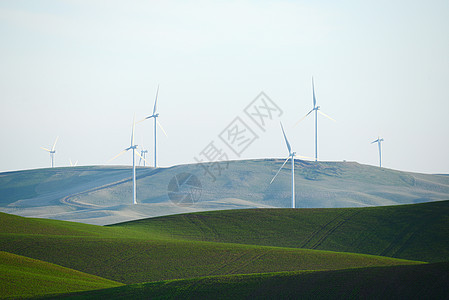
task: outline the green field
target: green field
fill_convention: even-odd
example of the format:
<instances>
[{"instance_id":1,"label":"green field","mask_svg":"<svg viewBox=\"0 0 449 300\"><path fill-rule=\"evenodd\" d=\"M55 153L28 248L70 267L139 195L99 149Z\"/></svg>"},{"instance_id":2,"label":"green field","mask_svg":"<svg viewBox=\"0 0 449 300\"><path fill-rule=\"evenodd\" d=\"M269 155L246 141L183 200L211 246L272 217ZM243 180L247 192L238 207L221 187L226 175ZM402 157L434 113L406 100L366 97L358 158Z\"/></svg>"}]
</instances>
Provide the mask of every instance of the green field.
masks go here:
<instances>
[{"instance_id":1,"label":"green field","mask_svg":"<svg viewBox=\"0 0 449 300\"><path fill-rule=\"evenodd\" d=\"M154 218L118 224L112 227L127 228L164 235L168 237L195 240L299 248L316 249L377 255L430 262L449 261L449 200L422 204L380 207L333 209L262 209L214 211Z\"/></svg>"},{"instance_id":2,"label":"green field","mask_svg":"<svg viewBox=\"0 0 449 300\"><path fill-rule=\"evenodd\" d=\"M340 269L356 267L407 264L415 262L361 254L343 253L292 248L182 240L170 238L160 234L118 227L106 227L50 220L30 219L2 214L5 223L17 224L14 230L1 229L0 250L49 262L124 283L132 283L213 275L257 273L262 272L305 270ZM53 232L48 228L51 224L55 224ZM17 228L23 228L23 232L17 232Z\"/></svg>"},{"instance_id":3,"label":"green field","mask_svg":"<svg viewBox=\"0 0 449 300\"><path fill-rule=\"evenodd\" d=\"M449 294L449 263L438 263L421 265L366 268L316 272L308 271L300 272L270 273L247 275L235 275L206 277L194 279L166 281L150 283L129 285L122 287L64 295L68 299L194 299L326 299L350 299L354 298L373 299L445 299Z\"/></svg>"},{"instance_id":4,"label":"green field","mask_svg":"<svg viewBox=\"0 0 449 300\"><path fill-rule=\"evenodd\" d=\"M418 266L434 266L435 270L447 268L446 264L428 265L422 262L449 261L448 253L449 243L449 201L422 204L384 207L336 209L255 209L206 212L169 216L123 223L110 226L100 226L54 220L27 218L0 213L0 250L14 254L86 273L124 284L139 284L116 289L118 294L132 292L168 296L183 291L194 298L204 288L206 293L214 293L215 286L220 294L226 295L217 282L224 282L222 289L242 289L243 294L259 289L258 284L268 287L285 284L286 291L297 292L295 281L306 281L311 293L336 276L351 280L355 275L373 279L373 285L382 284L382 278L402 265ZM52 293L60 293L68 291L63 285L55 284ZM17 276L16 285L21 286L29 279ZM427 272L418 272L416 276L436 273L427 268ZM212 277L218 275L247 275L234 277ZM38 266L37 273L46 272L44 267ZM335 293L330 285L328 293ZM443 277L443 282L448 283L447 277ZM171 281L176 279L183 279L188 281ZM110 293L110 289L98 293ZM272 272L295 272L278 274ZM342 296L350 291L344 289ZM7 284L7 277L1 284Z\"/></svg>"},{"instance_id":5,"label":"green field","mask_svg":"<svg viewBox=\"0 0 449 300\"><path fill-rule=\"evenodd\" d=\"M0 251L0 270L1 276L0 285L1 297L8 298L27 297L50 294L100 289L119 286L122 284L109 280L56 265L41 261L9 253Z\"/></svg>"}]
</instances>

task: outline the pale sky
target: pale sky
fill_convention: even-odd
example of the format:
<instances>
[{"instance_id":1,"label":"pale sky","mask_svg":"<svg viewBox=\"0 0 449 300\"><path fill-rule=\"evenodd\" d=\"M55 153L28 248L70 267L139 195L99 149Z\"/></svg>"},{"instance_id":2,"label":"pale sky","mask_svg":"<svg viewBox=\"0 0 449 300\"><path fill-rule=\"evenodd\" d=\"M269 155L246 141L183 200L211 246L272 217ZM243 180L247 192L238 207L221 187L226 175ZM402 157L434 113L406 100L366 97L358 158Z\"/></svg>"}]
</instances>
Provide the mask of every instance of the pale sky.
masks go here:
<instances>
[{"instance_id":1,"label":"pale sky","mask_svg":"<svg viewBox=\"0 0 449 300\"><path fill-rule=\"evenodd\" d=\"M50 166L49 154L39 147L51 147L57 135L56 166L68 166L70 159L82 165L132 164L131 154L127 153L111 163L106 162L129 145L133 114L138 120L152 113L156 88L160 84L158 108L168 138L158 131L158 160L161 167L195 162L194 158L212 141L229 153L229 159L282 158L288 155L279 124L281 120L294 150L301 155L314 156L314 121L312 116L295 127L295 123L312 108L311 76L315 79L317 101L323 111L337 121L319 118L319 159L326 161L356 161L363 164L378 165L378 146L369 144L380 135L385 139L383 146L383 165L388 168L423 173L449 173L449 1L133 1L0 1L0 138L1 142L0 171L41 168ZM238 116L248 123L259 137L238 157L221 143L218 135ZM244 109L263 90L284 113L268 122L265 133L245 118ZM153 144L153 122L146 121L136 126L136 142L149 150L152 162Z\"/></svg>"}]
</instances>

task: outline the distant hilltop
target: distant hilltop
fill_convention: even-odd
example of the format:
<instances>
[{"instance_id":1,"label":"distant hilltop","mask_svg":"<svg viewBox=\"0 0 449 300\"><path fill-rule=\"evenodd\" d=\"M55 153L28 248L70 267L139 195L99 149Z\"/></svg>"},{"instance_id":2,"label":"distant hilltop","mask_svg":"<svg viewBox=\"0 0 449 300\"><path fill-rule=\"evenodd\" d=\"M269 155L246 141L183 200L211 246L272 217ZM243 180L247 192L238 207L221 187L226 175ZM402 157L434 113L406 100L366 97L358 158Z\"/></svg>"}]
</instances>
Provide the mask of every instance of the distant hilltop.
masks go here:
<instances>
[{"instance_id":1,"label":"distant hilltop","mask_svg":"<svg viewBox=\"0 0 449 300\"><path fill-rule=\"evenodd\" d=\"M159 168L141 167L137 169L137 204L133 204L131 167L119 166L95 166L39 169L0 173L0 211L23 216L65 220L102 225L144 218L190 212L214 210L252 208L282 208L291 206L291 166L287 163L274 182L270 184L272 178L284 161L279 159L260 159L180 165L167 168ZM449 176L424 174L405 172L365 165L353 162L318 162L295 160L295 168L296 208L326 208L376 206L419 203L449 199Z\"/></svg>"}]
</instances>

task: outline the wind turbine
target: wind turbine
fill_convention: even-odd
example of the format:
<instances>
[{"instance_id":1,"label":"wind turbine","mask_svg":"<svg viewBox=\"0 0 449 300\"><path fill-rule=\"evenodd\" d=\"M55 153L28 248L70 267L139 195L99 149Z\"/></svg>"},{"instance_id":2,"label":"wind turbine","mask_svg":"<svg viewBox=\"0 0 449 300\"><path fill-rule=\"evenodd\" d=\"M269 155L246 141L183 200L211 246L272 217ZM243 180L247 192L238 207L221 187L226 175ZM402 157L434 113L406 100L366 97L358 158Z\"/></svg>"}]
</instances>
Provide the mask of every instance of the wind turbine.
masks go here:
<instances>
[{"instance_id":1,"label":"wind turbine","mask_svg":"<svg viewBox=\"0 0 449 300\"><path fill-rule=\"evenodd\" d=\"M70 166L73 167L77 166L78 161L79 160L75 161L75 163L72 163L71 159L69 159L70 163Z\"/></svg>"},{"instance_id":2,"label":"wind turbine","mask_svg":"<svg viewBox=\"0 0 449 300\"><path fill-rule=\"evenodd\" d=\"M133 204L137 204L136 199L136 175L135 158L135 154L136 154L142 158L139 153L135 151L137 148L139 146L134 144L135 123L135 118L133 118L133 124L132 129L131 142L130 147L127 148L122 151L114 157L107 162L109 162L113 160L126 152L130 150L132 150L133 156Z\"/></svg>"},{"instance_id":3,"label":"wind turbine","mask_svg":"<svg viewBox=\"0 0 449 300\"><path fill-rule=\"evenodd\" d=\"M371 143L371 144L376 143L378 143L379 157L379 165L381 169L382 167L382 157L381 144L384 140L382 137L381 139L379 135L378 138L378 139L372 142Z\"/></svg>"},{"instance_id":4,"label":"wind turbine","mask_svg":"<svg viewBox=\"0 0 449 300\"><path fill-rule=\"evenodd\" d=\"M272 179L270 183L271 184L275 179L288 160L291 159L291 168L292 172L291 177L291 182L292 188L291 186L292 194L292 208L295 208L295 186L294 171L295 167L294 160L295 157L306 158L308 157L298 156L297 157L296 152L292 152L292 150L285 133L283 128L282 123L280 123L283 134L289 154L289 155L280 168Z\"/></svg>"},{"instance_id":5,"label":"wind turbine","mask_svg":"<svg viewBox=\"0 0 449 300\"><path fill-rule=\"evenodd\" d=\"M142 161L143 161L143 165L145 168L146 164L146 156L148 152L148 150L144 149L143 144L144 146L144 140L142 136L141 143L142 141L142 146L140 152L141 159L140 157L139 161L138 166L141 166Z\"/></svg>"},{"instance_id":6,"label":"wind turbine","mask_svg":"<svg viewBox=\"0 0 449 300\"><path fill-rule=\"evenodd\" d=\"M53 169L54 165L54 155L56 151L55 152L55 147L59 137L58 135L54 143L52 148L50 149L52 150L50 150L46 148L42 147L40 148L50 153L51 162L51 166Z\"/></svg>"},{"instance_id":7,"label":"wind turbine","mask_svg":"<svg viewBox=\"0 0 449 300\"><path fill-rule=\"evenodd\" d=\"M310 111L295 124L295 126L298 124L314 111L315 111L315 161L319 160L318 159L317 140L317 124L318 116L317 114L319 113L329 119L333 121L335 121L335 120L321 111L319 106L316 105L316 100L314 88L314 81L312 76L313 99L313 107L311 111Z\"/></svg>"},{"instance_id":8,"label":"wind turbine","mask_svg":"<svg viewBox=\"0 0 449 300\"><path fill-rule=\"evenodd\" d=\"M158 125L166 136L167 136L166 132L165 131L160 123L157 119L159 117L159 113L157 111L157 102L158 98L159 84L158 86L155 101L153 110L153 114L140 121L139 122L139 123L147 119L155 118L154 119L154 167L157 168L157 125Z\"/></svg>"},{"instance_id":9,"label":"wind turbine","mask_svg":"<svg viewBox=\"0 0 449 300\"><path fill-rule=\"evenodd\" d=\"M143 165L145 168L146 164L146 155L148 152L148 150L141 149L140 153L139 166L141 165L142 159L143 161Z\"/></svg>"}]
</instances>

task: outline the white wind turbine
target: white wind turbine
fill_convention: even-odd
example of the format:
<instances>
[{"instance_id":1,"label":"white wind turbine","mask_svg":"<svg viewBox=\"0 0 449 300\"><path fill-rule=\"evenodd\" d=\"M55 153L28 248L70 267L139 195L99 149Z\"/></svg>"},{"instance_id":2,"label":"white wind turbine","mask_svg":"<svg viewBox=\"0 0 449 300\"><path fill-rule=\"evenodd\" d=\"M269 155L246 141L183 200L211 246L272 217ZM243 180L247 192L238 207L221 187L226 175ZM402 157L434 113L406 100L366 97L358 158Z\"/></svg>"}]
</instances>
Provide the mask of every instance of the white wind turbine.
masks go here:
<instances>
[{"instance_id":1,"label":"white wind turbine","mask_svg":"<svg viewBox=\"0 0 449 300\"><path fill-rule=\"evenodd\" d=\"M139 122L139 123L147 119L155 118L154 119L154 167L157 168L157 125L160 127L166 137L167 135L165 131L160 123L157 119L159 117L159 113L157 111L157 104L159 87L158 85L156 96L154 105L153 114L140 121Z\"/></svg>"},{"instance_id":2,"label":"white wind turbine","mask_svg":"<svg viewBox=\"0 0 449 300\"><path fill-rule=\"evenodd\" d=\"M70 166L73 167L77 166L78 161L79 160L75 161L75 163L72 162L70 158L69 157Z\"/></svg>"},{"instance_id":3,"label":"white wind turbine","mask_svg":"<svg viewBox=\"0 0 449 300\"><path fill-rule=\"evenodd\" d=\"M143 165L145 168L146 164L146 155L148 152L148 150L141 149L140 153L139 166L141 165L142 159L143 161Z\"/></svg>"},{"instance_id":4,"label":"white wind turbine","mask_svg":"<svg viewBox=\"0 0 449 300\"><path fill-rule=\"evenodd\" d=\"M56 151L55 152L55 147L58 140L59 136L58 136L55 141L52 148L50 149L52 150L42 147L40 148L50 153L51 165L52 169L54 166L54 155Z\"/></svg>"},{"instance_id":5,"label":"white wind turbine","mask_svg":"<svg viewBox=\"0 0 449 300\"><path fill-rule=\"evenodd\" d=\"M382 167L382 157L381 144L384 140L382 137L381 139L379 135L378 138L378 139L372 142L371 143L371 144L376 143L378 143L379 159L379 165L381 169Z\"/></svg>"},{"instance_id":6,"label":"white wind turbine","mask_svg":"<svg viewBox=\"0 0 449 300\"><path fill-rule=\"evenodd\" d=\"M314 81L312 76L313 99L313 107L311 111L310 111L295 124L295 126L303 120L314 111L315 111L315 161L319 160L318 159L318 155L317 144L318 144L317 139L317 122L318 118L317 114L319 113L327 118L328 118L333 121L336 121L329 116L325 114L320 110L320 106L317 106L316 104L316 100L314 88Z\"/></svg>"},{"instance_id":7,"label":"white wind turbine","mask_svg":"<svg viewBox=\"0 0 449 300\"><path fill-rule=\"evenodd\" d=\"M141 156L139 160L138 167L139 165L140 167L143 160L143 165L145 168L146 164L146 156L148 152L149 151L145 149L143 145L144 145L143 136L141 140L142 144L140 152L140 156Z\"/></svg>"},{"instance_id":8,"label":"white wind turbine","mask_svg":"<svg viewBox=\"0 0 449 300\"><path fill-rule=\"evenodd\" d=\"M135 158L135 154L142 158L139 153L135 151L137 148L139 146L134 144L135 122L135 118L133 118L133 124L132 129L131 142L130 147L127 148L122 151L114 157L107 162L109 162L113 160L128 151L132 149L133 157L133 204L137 204L136 197L136 175Z\"/></svg>"},{"instance_id":9,"label":"white wind turbine","mask_svg":"<svg viewBox=\"0 0 449 300\"><path fill-rule=\"evenodd\" d=\"M292 171L291 176L292 204L292 208L295 208L295 184L294 171L295 167L294 160L295 157L304 158L308 158L303 156L298 156L297 157L296 152L292 152L292 150L284 131L282 124L283 123L280 123L283 134L289 154L289 155L275 175L272 179L270 183L271 184L275 179L288 160L291 159L291 169Z\"/></svg>"}]
</instances>

